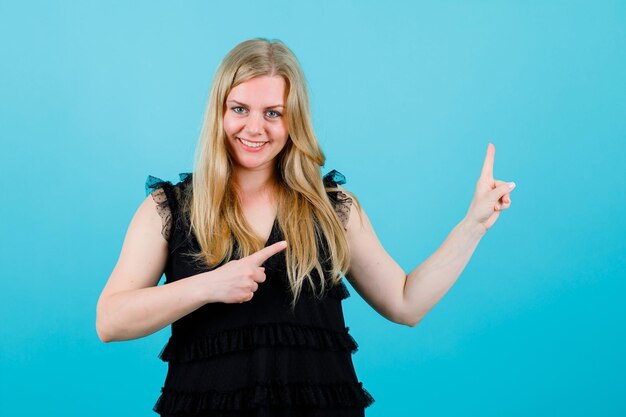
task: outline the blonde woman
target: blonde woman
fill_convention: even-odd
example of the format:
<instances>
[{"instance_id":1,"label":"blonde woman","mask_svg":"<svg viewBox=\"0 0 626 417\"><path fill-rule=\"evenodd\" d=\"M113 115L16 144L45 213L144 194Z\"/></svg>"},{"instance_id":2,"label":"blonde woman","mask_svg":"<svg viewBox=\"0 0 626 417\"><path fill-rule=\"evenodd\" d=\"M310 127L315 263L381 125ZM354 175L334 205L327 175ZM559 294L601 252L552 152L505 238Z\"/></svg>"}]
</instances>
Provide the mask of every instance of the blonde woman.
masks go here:
<instances>
[{"instance_id":1,"label":"blonde woman","mask_svg":"<svg viewBox=\"0 0 626 417\"><path fill-rule=\"evenodd\" d=\"M510 207L509 184L492 179L494 147L490 144L472 203L465 217L432 256L407 275L381 246L367 216L354 195L341 186L346 180L335 170L321 177L325 157L314 134L305 79L295 55L280 41L258 38L242 42L227 54L215 75L198 144L193 172L182 174L176 185L149 175L146 186L147 195L131 222L117 263L98 301L96 328L103 342L137 339L171 325L172 335L159 357L168 363L168 374L154 410L164 416L361 416L373 400L356 376L351 357L357 346L344 322L341 303L349 294L341 278L345 275L357 291L376 311L393 322L414 327L451 287L464 268L483 234L494 224L501 210ZM166 285L156 286L165 272Z\"/></svg>"}]
</instances>

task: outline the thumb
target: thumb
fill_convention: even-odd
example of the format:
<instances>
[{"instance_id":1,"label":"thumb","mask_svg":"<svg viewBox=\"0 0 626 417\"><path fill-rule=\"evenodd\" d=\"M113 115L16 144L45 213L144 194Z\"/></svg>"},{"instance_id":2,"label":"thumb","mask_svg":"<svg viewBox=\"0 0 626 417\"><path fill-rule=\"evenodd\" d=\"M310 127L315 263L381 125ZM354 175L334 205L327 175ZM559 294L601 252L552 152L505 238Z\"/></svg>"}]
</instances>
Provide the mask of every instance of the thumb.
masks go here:
<instances>
[{"instance_id":1,"label":"thumb","mask_svg":"<svg viewBox=\"0 0 626 417\"><path fill-rule=\"evenodd\" d=\"M287 242L283 240L284 241L277 242L254 253L248 256L247 258L253 261L257 266L261 266L267 259L283 250L287 247Z\"/></svg>"},{"instance_id":2,"label":"thumb","mask_svg":"<svg viewBox=\"0 0 626 417\"><path fill-rule=\"evenodd\" d=\"M499 200L500 198L506 194L510 193L512 189L514 189L516 185L514 182L504 182L492 190L490 192L490 201L495 202Z\"/></svg>"}]
</instances>

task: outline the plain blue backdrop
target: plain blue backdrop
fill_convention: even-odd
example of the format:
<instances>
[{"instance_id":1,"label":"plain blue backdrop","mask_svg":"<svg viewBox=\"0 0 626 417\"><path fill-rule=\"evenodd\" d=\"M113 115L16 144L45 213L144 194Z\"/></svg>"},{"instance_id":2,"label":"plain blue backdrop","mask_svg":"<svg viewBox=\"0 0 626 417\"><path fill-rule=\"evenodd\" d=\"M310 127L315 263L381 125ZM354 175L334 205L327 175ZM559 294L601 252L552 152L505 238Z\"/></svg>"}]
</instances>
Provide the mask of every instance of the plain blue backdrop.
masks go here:
<instances>
[{"instance_id":1,"label":"plain blue backdrop","mask_svg":"<svg viewBox=\"0 0 626 417\"><path fill-rule=\"evenodd\" d=\"M353 357L358 377L377 401L365 412L369 416L626 416L626 333L625 280L626 2L614 1L481 1L469 2L281 1L165 2L0 1L0 165L3 196L1 205L0 406L1 416L157 416L151 409L165 377L166 365L157 356L169 336L169 328L139 340L103 344L95 332L96 301L116 262L128 224L145 195L144 183L148 174L175 181L178 173L189 171L213 74L226 52L245 39L258 36L283 40L299 57L310 88L315 129L327 157L324 173L336 168L348 178L345 186L360 198L385 248L408 273L434 252L467 211L489 142L496 144L494 177L516 183L511 206L485 235L460 279L415 329L384 320L355 293L344 302L346 321L360 347Z\"/></svg>"}]
</instances>

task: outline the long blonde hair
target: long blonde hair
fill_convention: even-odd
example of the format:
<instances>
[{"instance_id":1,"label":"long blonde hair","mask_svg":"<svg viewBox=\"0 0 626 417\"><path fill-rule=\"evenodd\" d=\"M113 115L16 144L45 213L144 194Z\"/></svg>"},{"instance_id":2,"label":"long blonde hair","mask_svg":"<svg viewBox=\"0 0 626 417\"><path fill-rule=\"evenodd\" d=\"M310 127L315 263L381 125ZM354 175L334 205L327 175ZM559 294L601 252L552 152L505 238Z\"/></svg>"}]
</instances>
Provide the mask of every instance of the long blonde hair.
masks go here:
<instances>
[{"instance_id":1,"label":"long blonde hair","mask_svg":"<svg viewBox=\"0 0 626 417\"><path fill-rule=\"evenodd\" d=\"M296 302L306 280L320 297L327 286L326 273L331 275L331 285L338 283L349 268L349 250L344 227L333 209L322 180L320 168L324 165L325 157L319 145L312 126L308 93L305 79L294 53L280 41L255 38L240 43L226 55L215 74L196 151L192 182L192 195L188 203L190 222L200 247L200 252L191 256L211 267L230 260L247 256L263 248L264 244L246 222L232 179L232 162L227 150L223 121L226 98L233 87L255 77L277 75L284 78L288 92L285 115L288 122L289 139L277 159L276 179L278 203L278 224L288 244L285 253L288 279L293 296L292 308ZM319 238L325 239L330 257L321 261L330 261L331 270L325 271L319 259ZM320 278L316 284L310 275L314 269ZM358 202L353 195L349 194L358 209ZM233 236L239 245L233 245Z\"/></svg>"}]
</instances>

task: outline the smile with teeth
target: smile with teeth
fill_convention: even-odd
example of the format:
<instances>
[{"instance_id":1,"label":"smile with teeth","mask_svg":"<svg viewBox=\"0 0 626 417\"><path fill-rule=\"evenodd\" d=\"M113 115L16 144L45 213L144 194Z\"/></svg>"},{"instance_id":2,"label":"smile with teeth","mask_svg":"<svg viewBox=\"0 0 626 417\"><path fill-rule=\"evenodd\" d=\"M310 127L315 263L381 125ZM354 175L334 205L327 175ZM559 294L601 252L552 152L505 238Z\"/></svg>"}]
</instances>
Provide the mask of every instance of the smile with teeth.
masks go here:
<instances>
[{"instance_id":1,"label":"smile with teeth","mask_svg":"<svg viewBox=\"0 0 626 417\"><path fill-rule=\"evenodd\" d=\"M268 142L251 142L243 139L239 137L236 138L239 140L245 145L249 147L257 148L262 146Z\"/></svg>"}]
</instances>

